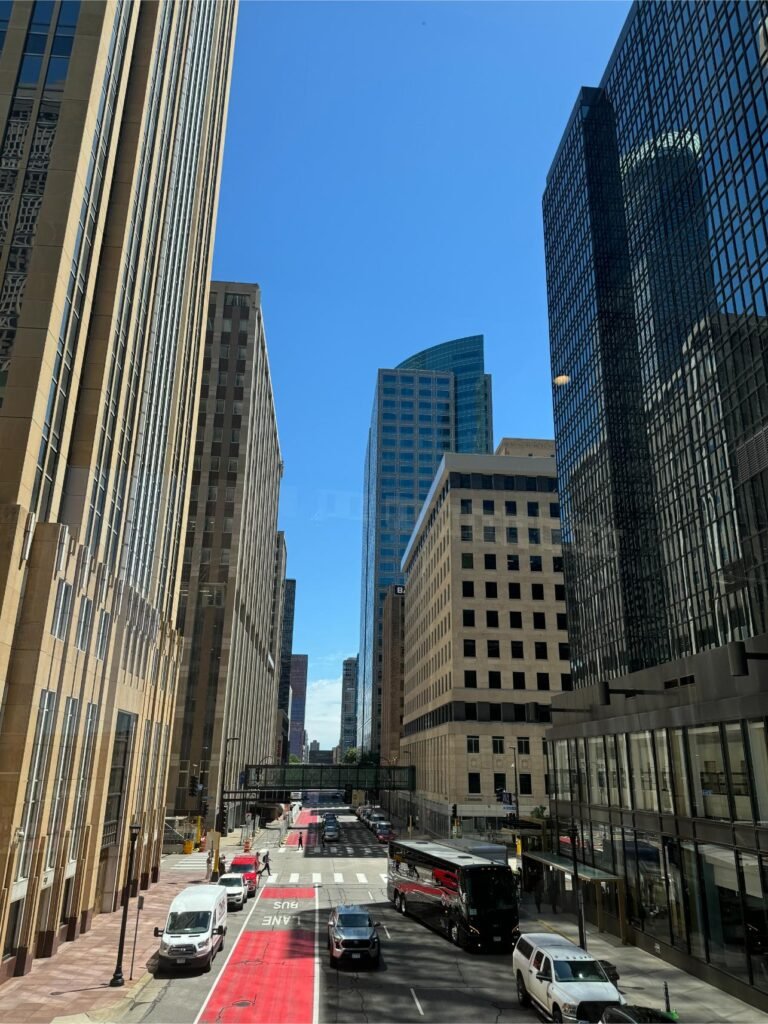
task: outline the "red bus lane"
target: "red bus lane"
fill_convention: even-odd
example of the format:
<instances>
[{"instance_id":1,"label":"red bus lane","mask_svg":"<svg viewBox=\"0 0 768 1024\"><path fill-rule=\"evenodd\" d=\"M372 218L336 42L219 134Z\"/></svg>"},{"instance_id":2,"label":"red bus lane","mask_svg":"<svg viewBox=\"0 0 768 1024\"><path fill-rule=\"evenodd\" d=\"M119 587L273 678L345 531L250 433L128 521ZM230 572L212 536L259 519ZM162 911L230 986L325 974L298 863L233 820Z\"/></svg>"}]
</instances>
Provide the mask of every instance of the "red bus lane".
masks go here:
<instances>
[{"instance_id":1,"label":"red bus lane","mask_svg":"<svg viewBox=\"0 0 768 1024\"><path fill-rule=\"evenodd\" d=\"M198 1019L199 1024L314 1024L315 988L319 981L316 971L316 945L315 928L317 904L315 888L267 886L262 892L252 919L236 943Z\"/></svg>"}]
</instances>

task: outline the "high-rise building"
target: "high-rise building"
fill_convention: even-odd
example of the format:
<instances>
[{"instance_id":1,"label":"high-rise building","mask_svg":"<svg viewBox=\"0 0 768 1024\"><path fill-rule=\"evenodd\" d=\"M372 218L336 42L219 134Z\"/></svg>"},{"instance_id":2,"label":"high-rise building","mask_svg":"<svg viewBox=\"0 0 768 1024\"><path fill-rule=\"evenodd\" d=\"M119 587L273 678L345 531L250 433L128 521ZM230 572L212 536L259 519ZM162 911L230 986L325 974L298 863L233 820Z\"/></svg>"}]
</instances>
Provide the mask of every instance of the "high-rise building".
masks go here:
<instances>
[{"instance_id":1,"label":"high-rise building","mask_svg":"<svg viewBox=\"0 0 768 1024\"><path fill-rule=\"evenodd\" d=\"M340 755L342 759L348 750L356 747L357 739L356 711L357 693L357 680L358 660L356 656L344 660L342 674L341 724L340 737Z\"/></svg>"},{"instance_id":2,"label":"high-rise building","mask_svg":"<svg viewBox=\"0 0 768 1024\"><path fill-rule=\"evenodd\" d=\"M400 584L393 584L387 590L384 600L382 615L382 661L381 678L382 700L380 753L381 763L393 765L399 763L404 707L404 621L405 587Z\"/></svg>"},{"instance_id":3,"label":"high-rise building","mask_svg":"<svg viewBox=\"0 0 768 1024\"><path fill-rule=\"evenodd\" d=\"M90 927L94 913L115 910L125 874L130 822L138 822L137 873L142 888L157 877L162 847L169 743L181 648L176 621L217 199L236 15L235 3L45 2L3 4L0 65L0 532L0 867L7 889L0 906L1 979L29 971L33 956L46 956Z\"/></svg>"},{"instance_id":4,"label":"high-rise building","mask_svg":"<svg viewBox=\"0 0 768 1024\"><path fill-rule=\"evenodd\" d=\"M273 577L272 618L270 633L270 653L278 680L278 687L275 694L275 710L272 749L268 753L268 759L274 763L282 763L283 751L287 748L288 724L288 714L282 711L279 705L279 685L283 631L283 618L285 606L285 594L287 558L287 548L283 531L278 531L276 535L274 571Z\"/></svg>"},{"instance_id":5,"label":"high-rise building","mask_svg":"<svg viewBox=\"0 0 768 1024\"><path fill-rule=\"evenodd\" d=\"M768 817L768 769L765 720L768 710L768 547L765 543L768 500L768 158L766 154L768 3L634 4L599 87L582 89L547 178L544 212L555 421L575 693L564 699L570 714L553 713L554 809L563 852L572 850L566 826L576 819L578 852L606 881L601 912L609 926L701 977L768 1009L764 951L768 942L768 892L763 855ZM596 913L595 895L587 898L587 913Z\"/></svg>"},{"instance_id":6,"label":"high-rise building","mask_svg":"<svg viewBox=\"0 0 768 1024\"><path fill-rule=\"evenodd\" d=\"M290 709L290 753L304 760L306 755L305 711L308 673L308 656L304 654L292 654L290 666L290 688L291 692Z\"/></svg>"},{"instance_id":7,"label":"high-rise building","mask_svg":"<svg viewBox=\"0 0 768 1024\"><path fill-rule=\"evenodd\" d=\"M278 729L280 736L280 747L277 753L277 763L287 763L290 751L291 681L291 660L292 656L296 590L296 579L286 579L284 587L279 669L278 706Z\"/></svg>"},{"instance_id":8,"label":"high-rise building","mask_svg":"<svg viewBox=\"0 0 768 1024\"><path fill-rule=\"evenodd\" d=\"M418 791L410 809L419 815L421 825L437 835L448 836L454 803L465 832L483 833L506 824L508 814L525 817L548 804L544 739L551 695L571 688L554 441L503 439L495 455L445 455L405 553L403 721L399 765L415 765Z\"/></svg>"},{"instance_id":9,"label":"high-rise building","mask_svg":"<svg viewBox=\"0 0 768 1024\"><path fill-rule=\"evenodd\" d=\"M207 806L208 823L212 826L222 784L221 769L226 761L225 789L236 789L242 765L261 763L273 755L278 676L273 656L276 565L285 548L275 541L282 465L259 289L257 285L215 281L210 288L202 379L183 566L179 618L184 644L171 749L167 802L176 815L199 814ZM229 823L236 824L237 805Z\"/></svg>"},{"instance_id":10,"label":"high-rise building","mask_svg":"<svg viewBox=\"0 0 768 1024\"><path fill-rule=\"evenodd\" d=\"M404 582L399 563L417 516L444 452L452 451L488 453L492 451L491 377L485 373L483 336L474 336L444 343L422 351L390 370L379 370L366 453L364 477L360 647L358 669L357 744L360 749L379 753L381 712L382 617L384 599L388 586Z\"/></svg>"}]
</instances>

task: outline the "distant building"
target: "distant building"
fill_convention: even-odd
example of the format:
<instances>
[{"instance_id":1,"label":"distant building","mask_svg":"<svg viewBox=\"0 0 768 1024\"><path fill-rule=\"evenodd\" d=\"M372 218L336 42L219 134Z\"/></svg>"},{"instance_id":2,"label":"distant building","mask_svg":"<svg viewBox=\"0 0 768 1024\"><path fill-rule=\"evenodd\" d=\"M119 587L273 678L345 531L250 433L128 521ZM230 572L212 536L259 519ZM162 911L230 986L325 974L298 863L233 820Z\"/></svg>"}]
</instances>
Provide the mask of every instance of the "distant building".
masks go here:
<instances>
[{"instance_id":1,"label":"distant building","mask_svg":"<svg viewBox=\"0 0 768 1024\"><path fill-rule=\"evenodd\" d=\"M275 693L275 715L273 729L273 747L269 753L270 759L279 764L283 762L283 753L287 750L288 738L289 716L279 705L279 683L283 634L282 624L285 607L285 596L287 553L284 532L278 531L276 535L272 604L272 619L270 633L270 651L276 675L278 679L278 688Z\"/></svg>"},{"instance_id":2,"label":"distant building","mask_svg":"<svg viewBox=\"0 0 768 1024\"><path fill-rule=\"evenodd\" d=\"M384 600L382 622L382 672L381 761L386 764L399 764L403 717L404 647L404 620L405 588L398 583L389 587Z\"/></svg>"},{"instance_id":3,"label":"distant building","mask_svg":"<svg viewBox=\"0 0 768 1024\"><path fill-rule=\"evenodd\" d=\"M491 377L484 372L484 337L476 336L450 341L421 351L391 370L379 369L366 452L364 478L360 648L358 669L357 746L363 751L379 752L381 721L381 652L383 603L388 586L405 582L399 564L417 516L444 452L492 452L492 431Z\"/></svg>"},{"instance_id":4,"label":"distant building","mask_svg":"<svg viewBox=\"0 0 768 1024\"><path fill-rule=\"evenodd\" d=\"M319 741L314 740L309 743L309 749L310 759L312 759L312 756L319 751L320 747Z\"/></svg>"},{"instance_id":5,"label":"distant building","mask_svg":"<svg viewBox=\"0 0 768 1024\"><path fill-rule=\"evenodd\" d=\"M287 763L290 752L290 739L289 735L291 704L291 664L295 611L296 579L285 579L283 591L283 608L281 624L280 658L279 663L278 710L277 728L280 742L277 757L278 763Z\"/></svg>"},{"instance_id":6,"label":"distant building","mask_svg":"<svg viewBox=\"0 0 768 1024\"><path fill-rule=\"evenodd\" d=\"M305 717L306 694L308 673L308 656L303 654L295 654L291 656L290 673L291 706L290 719L290 755L296 755L305 761L307 752L306 744Z\"/></svg>"},{"instance_id":7,"label":"distant building","mask_svg":"<svg viewBox=\"0 0 768 1024\"><path fill-rule=\"evenodd\" d=\"M357 743L357 692L358 670L358 657L344 659L342 674L341 723L340 741L341 757L350 749L355 748Z\"/></svg>"}]
</instances>

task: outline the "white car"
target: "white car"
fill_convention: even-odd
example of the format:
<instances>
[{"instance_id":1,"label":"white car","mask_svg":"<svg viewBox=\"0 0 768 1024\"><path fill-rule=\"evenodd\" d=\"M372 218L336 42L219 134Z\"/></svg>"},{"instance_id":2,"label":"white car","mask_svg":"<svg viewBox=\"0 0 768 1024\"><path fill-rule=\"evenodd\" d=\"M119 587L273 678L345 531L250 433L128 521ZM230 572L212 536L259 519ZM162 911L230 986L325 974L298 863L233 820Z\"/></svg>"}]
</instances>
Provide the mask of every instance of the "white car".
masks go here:
<instances>
[{"instance_id":1,"label":"white car","mask_svg":"<svg viewBox=\"0 0 768 1024\"><path fill-rule=\"evenodd\" d=\"M228 906L242 909L248 898L248 885L242 874L236 873L227 873L219 877L219 885L225 887L227 891L227 902Z\"/></svg>"},{"instance_id":2,"label":"white car","mask_svg":"<svg viewBox=\"0 0 768 1024\"><path fill-rule=\"evenodd\" d=\"M591 955L562 937L552 933L522 933L518 939L513 954L513 967L519 1004L525 1008L532 1002L552 1022L599 1021L605 1007L622 1005L627 1001L609 980L602 967Z\"/></svg>"}]
</instances>

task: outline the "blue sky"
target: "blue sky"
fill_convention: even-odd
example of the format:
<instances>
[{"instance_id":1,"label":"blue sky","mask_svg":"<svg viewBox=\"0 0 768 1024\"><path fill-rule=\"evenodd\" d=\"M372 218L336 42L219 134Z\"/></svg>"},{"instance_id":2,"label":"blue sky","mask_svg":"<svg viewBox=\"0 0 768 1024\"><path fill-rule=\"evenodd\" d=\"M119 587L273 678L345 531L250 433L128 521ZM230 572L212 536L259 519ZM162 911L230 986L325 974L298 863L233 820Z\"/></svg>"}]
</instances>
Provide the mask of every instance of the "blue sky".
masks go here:
<instances>
[{"instance_id":1,"label":"blue sky","mask_svg":"<svg viewBox=\"0 0 768 1024\"><path fill-rule=\"evenodd\" d=\"M289 575L297 579L294 651L309 654L308 733L326 748L338 743L341 663L358 649L363 464L376 372L432 344L476 333L485 334L486 369L493 377L495 441L504 436L553 436L541 206L546 174L581 85L597 85L630 6L625 0L590 3L246 2L241 3L215 250L214 278L260 283L285 471L279 525L286 531Z\"/></svg>"}]
</instances>

